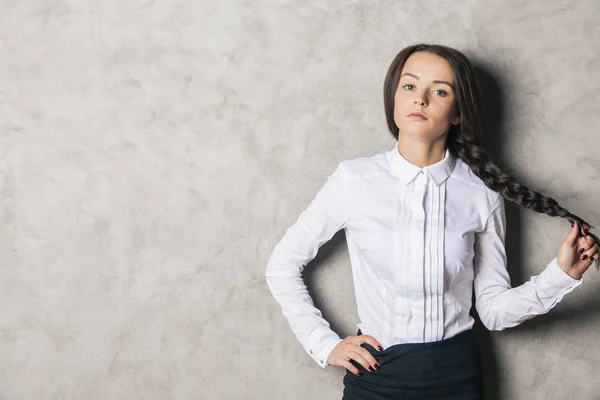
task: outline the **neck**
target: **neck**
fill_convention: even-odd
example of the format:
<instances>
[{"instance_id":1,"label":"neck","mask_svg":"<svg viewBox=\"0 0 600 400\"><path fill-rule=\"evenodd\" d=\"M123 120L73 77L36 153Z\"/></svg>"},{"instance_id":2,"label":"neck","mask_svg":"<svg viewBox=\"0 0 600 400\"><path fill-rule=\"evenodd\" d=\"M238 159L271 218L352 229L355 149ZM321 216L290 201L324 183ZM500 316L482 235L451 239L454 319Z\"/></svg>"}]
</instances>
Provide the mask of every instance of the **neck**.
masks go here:
<instances>
[{"instance_id":1,"label":"neck","mask_svg":"<svg viewBox=\"0 0 600 400\"><path fill-rule=\"evenodd\" d=\"M440 161L444 158L446 149L445 140L441 140L434 142L429 142L414 140L406 140L403 136L399 136L398 141L398 150L405 159L412 164L422 168L436 163Z\"/></svg>"}]
</instances>

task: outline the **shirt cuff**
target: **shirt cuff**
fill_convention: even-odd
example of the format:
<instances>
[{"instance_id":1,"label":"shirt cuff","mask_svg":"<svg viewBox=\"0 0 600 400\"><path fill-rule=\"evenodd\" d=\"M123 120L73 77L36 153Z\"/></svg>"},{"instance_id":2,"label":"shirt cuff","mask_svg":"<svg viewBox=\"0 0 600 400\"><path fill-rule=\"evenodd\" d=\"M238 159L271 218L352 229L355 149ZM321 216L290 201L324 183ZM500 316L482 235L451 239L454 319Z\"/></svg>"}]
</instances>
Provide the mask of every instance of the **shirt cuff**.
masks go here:
<instances>
[{"instance_id":1,"label":"shirt cuff","mask_svg":"<svg viewBox=\"0 0 600 400\"><path fill-rule=\"evenodd\" d=\"M325 369L328 365L327 360L330 354L333 350L343 339L339 338L341 339L334 339L329 342L327 342L327 344L323 346L322 350L319 356L319 365L321 365L321 367Z\"/></svg>"},{"instance_id":2,"label":"shirt cuff","mask_svg":"<svg viewBox=\"0 0 600 400\"><path fill-rule=\"evenodd\" d=\"M541 274L540 278L537 282L541 290L550 297L562 297L573 290L573 289L582 284L584 278L576 279L567 274L557 263L557 258L555 257L548 265L546 269Z\"/></svg>"},{"instance_id":3,"label":"shirt cuff","mask_svg":"<svg viewBox=\"0 0 600 400\"><path fill-rule=\"evenodd\" d=\"M312 358L323 368L326 368L328 357L337 344L343 340L327 326L321 325L313 331L309 337L309 345L307 351Z\"/></svg>"}]
</instances>

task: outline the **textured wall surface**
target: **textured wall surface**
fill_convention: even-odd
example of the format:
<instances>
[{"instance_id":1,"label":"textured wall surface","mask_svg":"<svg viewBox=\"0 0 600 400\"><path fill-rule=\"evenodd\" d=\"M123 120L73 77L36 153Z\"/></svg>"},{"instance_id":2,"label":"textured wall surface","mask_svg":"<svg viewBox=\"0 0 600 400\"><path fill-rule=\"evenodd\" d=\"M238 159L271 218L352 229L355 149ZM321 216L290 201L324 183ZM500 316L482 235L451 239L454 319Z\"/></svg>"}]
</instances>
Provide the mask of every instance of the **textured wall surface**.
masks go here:
<instances>
[{"instance_id":1,"label":"textured wall surface","mask_svg":"<svg viewBox=\"0 0 600 400\"><path fill-rule=\"evenodd\" d=\"M263 274L271 250L340 160L371 155L395 144L384 123L382 87L387 66L402 47L419 42L440 43L458 48L472 59L485 86L486 134L497 162L525 184L553 198L595 226L600 226L599 194L600 56L599 1L396 1L88 0L3 0L0 9L0 400L84 399L341 399L344 370L335 366L323 371L301 348L267 288ZM597 399L600 392L600 273L592 267L584 276L585 282L547 314L500 333L476 326L484 351L487 399ZM306 281L317 305L341 336L355 335L357 319L345 239L341 233L324 246L306 271ZM522 283L545 268L569 230L568 222L508 205L508 254L513 285Z\"/></svg>"}]
</instances>

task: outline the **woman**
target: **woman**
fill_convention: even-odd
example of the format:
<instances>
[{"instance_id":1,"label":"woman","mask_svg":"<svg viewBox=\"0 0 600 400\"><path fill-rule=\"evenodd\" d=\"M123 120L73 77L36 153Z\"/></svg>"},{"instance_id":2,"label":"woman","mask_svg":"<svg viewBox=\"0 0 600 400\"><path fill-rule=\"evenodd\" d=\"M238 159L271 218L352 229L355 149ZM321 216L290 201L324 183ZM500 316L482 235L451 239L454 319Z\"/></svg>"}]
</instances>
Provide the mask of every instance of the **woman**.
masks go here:
<instances>
[{"instance_id":1,"label":"woman","mask_svg":"<svg viewBox=\"0 0 600 400\"><path fill-rule=\"evenodd\" d=\"M500 170L481 147L482 135L479 117L479 91L472 64L462 53L447 46L418 44L401 50L389 68L384 85L384 103L388 127L397 142L393 148L374 155L341 162L312 201L275 247L266 268L267 283L299 341L319 365L345 367L343 400L424 399L482 399L481 359L473 328L474 319L469 315L473 289L476 309L483 323L489 330L502 330L549 311L567 294L582 283L582 275L598 257L598 245L589 232L592 226L551 199L531 190ZM351 264L359 318L357 335L340 338L315 306L300 276L304 266L315 257L319 247L341 229L345 230ZM554 258L541 273L520 286L512 288L506 266L504 198L544 214L565 218L571 222L571 228Z\"/></svg>"}]
</instances>

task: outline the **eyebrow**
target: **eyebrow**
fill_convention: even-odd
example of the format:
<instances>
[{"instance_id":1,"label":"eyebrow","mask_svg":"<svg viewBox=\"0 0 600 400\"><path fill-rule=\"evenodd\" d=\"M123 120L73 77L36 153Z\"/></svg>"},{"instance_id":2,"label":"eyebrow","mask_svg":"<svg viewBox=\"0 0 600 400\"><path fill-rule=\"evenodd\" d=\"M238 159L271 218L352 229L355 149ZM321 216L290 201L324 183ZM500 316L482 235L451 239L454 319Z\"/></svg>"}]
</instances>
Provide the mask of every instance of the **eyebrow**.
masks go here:
<instances>
[{"instance_id":1,"label":"eyebrow","mask_svg":"<svg viewBox=\"0 0 600 400\"><path fill-rule=\"evenodd\" d=\"M442 80L434 80L433 83L439 83L446 84L452 88L454 91L454 85L446 81ZM413 77L417 79L421 79L419 77L414 74L410 73L411 72L407 72L403 74L402 74L400 78L405 75L408 75Z\"/></svg>"}]
</instances>

